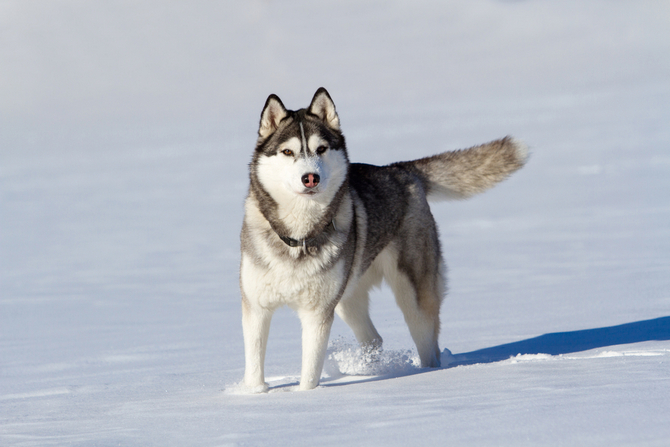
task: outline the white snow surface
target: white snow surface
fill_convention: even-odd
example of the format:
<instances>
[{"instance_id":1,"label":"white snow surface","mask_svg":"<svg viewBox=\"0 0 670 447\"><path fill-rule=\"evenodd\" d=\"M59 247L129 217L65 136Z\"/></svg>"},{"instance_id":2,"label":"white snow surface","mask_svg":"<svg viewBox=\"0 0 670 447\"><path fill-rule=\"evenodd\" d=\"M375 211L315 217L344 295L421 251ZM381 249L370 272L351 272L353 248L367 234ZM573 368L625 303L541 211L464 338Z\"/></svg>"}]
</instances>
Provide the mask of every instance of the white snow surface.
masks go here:
<instances>
[{"instance_id":1,"label":"white snow surface","mask_svg":"<svg viewBox=\"0 0 670 447\"><path fill-rule=\"evenodd\" d=\"M670 5L667 1L342 1L152 2L143 0L98 2L5 0L0 7L0 446L146 446L469 445L662 446L670 439ZM274 316L266 361L269 393L254 395L240 393L244 364L238 283L239 239L247 177L260 111L268 94L276 92L290 109L305 107L319 85L328 88L338 108L352 161L382 164L475 145L510 134L528 143L532 154L527 166L490 192L467 201L433 204L449 272L449 292L442 309L442 369L420 369L409 333L387 287L373 294L372 318L385 341L385 351L375 359L359 351L350 330L336 318L321 386L309 392L295 392L300 370L299 319L287 309Z\"/></svg>"}]
</instances>

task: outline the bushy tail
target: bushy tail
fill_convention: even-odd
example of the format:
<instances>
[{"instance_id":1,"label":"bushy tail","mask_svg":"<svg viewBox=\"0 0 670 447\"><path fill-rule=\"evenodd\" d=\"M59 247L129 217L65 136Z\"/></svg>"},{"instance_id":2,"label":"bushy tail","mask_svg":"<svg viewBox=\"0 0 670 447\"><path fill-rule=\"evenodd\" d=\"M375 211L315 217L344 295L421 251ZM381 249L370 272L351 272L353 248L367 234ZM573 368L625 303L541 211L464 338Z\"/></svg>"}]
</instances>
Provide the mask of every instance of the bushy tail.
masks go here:
<instances>
[{"instance_id":1,"label":"bushy tail","mask_svg":"<svg viewBox=\"0 0 670 447\"><path fill-rule=\"evenodd\" d=\"M510 137L505 138L467 149L441 153L433 156L411 161L395 164L416 173L423 179L428 194L428 198L433 200L448 199L464 199L485 191L506 178L524 165L528 157L528 150L525 144Z\"/></svg>"}]
</instances>

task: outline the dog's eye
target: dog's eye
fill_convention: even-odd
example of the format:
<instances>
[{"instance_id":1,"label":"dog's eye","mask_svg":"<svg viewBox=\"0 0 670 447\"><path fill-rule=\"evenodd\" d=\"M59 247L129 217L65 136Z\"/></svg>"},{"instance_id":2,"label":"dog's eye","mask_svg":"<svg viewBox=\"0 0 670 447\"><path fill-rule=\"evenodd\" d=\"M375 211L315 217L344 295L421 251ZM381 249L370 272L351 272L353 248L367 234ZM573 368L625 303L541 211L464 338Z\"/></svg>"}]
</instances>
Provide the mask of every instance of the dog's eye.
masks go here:
<instances>
[{"instance_id":1,"label":"dog's eye","mask_svg":"<svg viewBox=\"0 0 670 447\"><path fill-rule=\"evenodd\" d=\"M327 147L323 145L318 147L317 146L316 153L319 154L323 154L327 149Z\"/></svg>"},{"instance_id":2,"label":"dog's eye","mask_svg":"<svg viewBox=\"0 0 670 447\"><path fill-rule=\"evenodd\" d=\"M289 149L286 149L282 150L282 153L287 156L291 156L293 155L293 151Z\"/></svg>"}]
</instances>

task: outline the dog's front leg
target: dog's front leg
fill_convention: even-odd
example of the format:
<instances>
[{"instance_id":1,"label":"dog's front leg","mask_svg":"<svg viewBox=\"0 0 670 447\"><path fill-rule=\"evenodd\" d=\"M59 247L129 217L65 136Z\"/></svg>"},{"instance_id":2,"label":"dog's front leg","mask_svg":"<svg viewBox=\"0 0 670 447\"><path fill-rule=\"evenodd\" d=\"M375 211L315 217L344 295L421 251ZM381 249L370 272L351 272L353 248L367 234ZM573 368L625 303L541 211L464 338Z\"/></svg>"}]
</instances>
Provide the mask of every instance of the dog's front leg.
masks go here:
<instances>
[{"instance_id":1,"label":"dog's front leg","mask_svg":"<svg viewBox=\"0 0 670 447\"><path fill-rule=\"evenodd\" d=\"M300 385L300 390L307 390L315 388L319 382L324 363L328 340L334 317L334 310L329 310L312 309L299 312L299 316L302 324L302 367Z\"/></svg>"},{"instance_id":2,"label":"dog's front leg","mask_svg":"<svg viewBox=\"0 0 670 447\"><path fill-rule=\"evenodd\" d=\"M245 366L244 385L254 392L264 392L268 390L268 385L264 380L264 362L271 319L273 311L251 304L243 298L242 303L242 317L245 352Z\"/></svg>"}]
</instances>

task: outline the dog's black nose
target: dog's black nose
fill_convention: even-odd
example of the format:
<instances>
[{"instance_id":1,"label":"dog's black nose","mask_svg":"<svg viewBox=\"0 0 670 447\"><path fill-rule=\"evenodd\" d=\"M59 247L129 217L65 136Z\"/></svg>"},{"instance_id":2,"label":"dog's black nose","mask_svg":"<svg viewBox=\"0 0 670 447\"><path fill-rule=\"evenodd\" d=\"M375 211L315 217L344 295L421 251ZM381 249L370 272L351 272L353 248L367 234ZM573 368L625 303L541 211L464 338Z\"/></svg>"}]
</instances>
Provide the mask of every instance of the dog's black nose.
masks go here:
<instances>
[{"instance_id":1,"label":"dog's black nose","mask_svg":"<svg viewBox=\"0 0 670 447\"><path fill-rule=\"evenodd\" d=\"M319 175L315 173L309 173L302 176L302 182L306 188L312 188L316 187L319 183L320 179Z\"/></svg>"}]
</instances>

